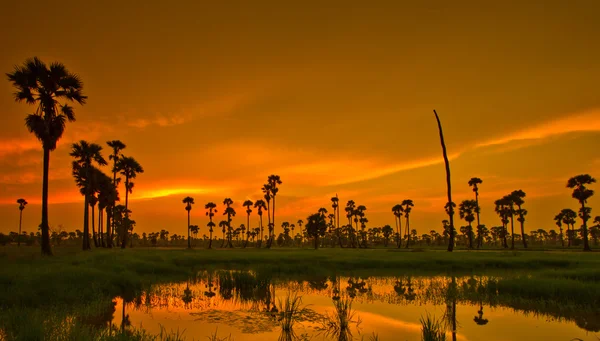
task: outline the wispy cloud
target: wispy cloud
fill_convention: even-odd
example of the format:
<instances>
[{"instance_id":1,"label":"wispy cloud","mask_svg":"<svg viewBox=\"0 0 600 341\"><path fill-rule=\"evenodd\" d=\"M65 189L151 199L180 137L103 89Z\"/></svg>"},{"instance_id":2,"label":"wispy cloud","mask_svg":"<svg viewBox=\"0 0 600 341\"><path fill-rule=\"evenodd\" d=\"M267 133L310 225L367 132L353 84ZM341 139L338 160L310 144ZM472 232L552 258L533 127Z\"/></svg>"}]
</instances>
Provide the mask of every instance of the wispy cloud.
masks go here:
<instances>
[{"instance_id":1,"label":"wispy cloud","mask_svg":"<svg viewBox=\"0 0 600 341\"><path fill-rule=\"evenodd\" d=\"M558 135L576 132L595 132L600 131L600 109L594 109L588 111L572 114L553 120L546 122L511 133L507 134L502 137L485 141L476 145L476 147L484 147L505 144L516 141L531 140L538 140Z\"/></svg>"}]
</instances>

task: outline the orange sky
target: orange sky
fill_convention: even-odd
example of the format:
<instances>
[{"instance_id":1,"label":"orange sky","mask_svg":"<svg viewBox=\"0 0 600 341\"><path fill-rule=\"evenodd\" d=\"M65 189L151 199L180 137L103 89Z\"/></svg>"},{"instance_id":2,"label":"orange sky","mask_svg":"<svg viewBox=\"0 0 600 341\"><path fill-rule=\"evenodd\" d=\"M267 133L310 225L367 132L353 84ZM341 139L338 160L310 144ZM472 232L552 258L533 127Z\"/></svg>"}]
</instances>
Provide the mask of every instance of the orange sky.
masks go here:
<instances>
[{"instance_id":1,"label":"orange sky","mask_svg":"<svg viewBox=\"0 0 600 341\"><path fill-rule=\"evenodd\" d=\"M82 138L97 143L119 138L127 144L125 154L135 157L146 169L138 179L130 202L138 232L163 229L183 235L187 222L182 197L189 195L196 199L191 220L205 231L204 203L231 197L238 206L246 199L257 199L268 174L279 174L283 181L277 203L278 222L298 220L322 206L330 208L329 198L337 192L343 204L350 199L366 206L371 226L395 223L390 207L408 198L415 200L411 226L421 233L440 228L445 200L444 168L432 108L440 113L450 154L455 201L473 198L466 181L473 176L481 177L482 223L490 227L500 223L493 211L492 201L514 189L526 191L527 228L553 228L553 215L563 207L578 208L565 185L568 177L585 172L600 177L600 157L597 152L600 129L600 99L597 82L600 77L600 25L597 20L600 4L595 0L571 2L504 1L482 7L479 1L371 4L345 1L287 3L268 1L212 3L193 1L146 1L142 7L131 2L105 1L102 6L68 0L51 6L46 1L9 1L0 7L0 71L7 72L30 56L38 56L47 62L59 60L83 78L89 104L76 108L77 122L68 125L65 136L51 156L50 187L50 224L72 230L82 226L83 207L70 172L69 144ZM11 85L4 79L0 84L0 232L18 229L17 198L24 197L32 204L25 209L24 230L34 231L40 220L42 146L24 128L24 117L33 108L13 102ZM234 224L245 223L241 208ZM597 208L598 196L589 202Z\"/></svg>"}]
</instances>

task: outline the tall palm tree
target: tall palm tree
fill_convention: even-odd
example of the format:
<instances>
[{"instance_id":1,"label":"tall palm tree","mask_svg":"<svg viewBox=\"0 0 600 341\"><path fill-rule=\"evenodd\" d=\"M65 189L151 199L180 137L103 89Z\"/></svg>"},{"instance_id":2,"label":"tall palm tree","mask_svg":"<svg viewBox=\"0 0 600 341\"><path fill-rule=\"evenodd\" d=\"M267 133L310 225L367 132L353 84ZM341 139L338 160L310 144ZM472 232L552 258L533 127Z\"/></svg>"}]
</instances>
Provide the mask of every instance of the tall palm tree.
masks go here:
<instances>
[{"instance_id":1,"label":"tall palm tree","mask_svg":"<svg viewBox=\"0 0 600 341\"><path fill-rule=\"evenodd\" d=\"M25 199L21 198L17 200L17 202L19 205L20 216L19 225L19 236L17 240L18 246L20 246L21 235L22 227L22 221L23 211L28 203Z\"/></svg>"},{"instance_id":2,"label":"tall palm tree","mask_svg":"<svg viewBox=\"0 0 600 341\"><path fill-rule=\"evenodd\" d=\"M264 198L266 202L268 221L268 238L270 242L273 226L271 222L271 216L270 211L271 213L271 207L270 203L272 198L271 193L271 185L268 183L263 185L261 189L264 194ZM268 248L270 247L269 243L268 241L266 247Z\"/></svg>"},{"instance_id":3,"label":"tall palm tree","mask_svg":"<svg viewBox=\"0 0 600 341\"><path fill-rule=\"evenodd\" d=\"M215 226L213 219L214 216L217 212L216 208L216 204L212 202L209 202L205 205L205 209L208 210L205 215L209 217L209 222L206 227L209 227L210 237L208 248L211 249L212 247L212 237L213 229Z\"/></svg>"},{"instance_id":4,"label":"tall palm tree","mask_svg":"<svg viewBox=\"0 0 600 341\"><path fill-rule=\"evenodd\" d=\"M343 248L342 238L341 238L339 222L339 199L337 194L336 192L336 196L331 198L332 204L332 208L334 209L334 213L333 211L335 221L334 223L336 227L336 233L338 240L338 241L340 248Z\"/></svg>"},{"instance_id":5,"label":"tall palm tree","mask_svg":"<svg viewBox=\"0 0 600 341\"><path fill-rule=\"evenodd\" d=\"M406 229L407 241L406 248L408 248L410 243L410 233L409 216L413 206L415 205L411 199L407 199L403 201L401 205L404 207L404 212L406 220Z\"/></svg>"},{"instance_id":6,"label":"tall palm tree","mask_svg":"<svg viewBox=\"0 0 600 341\"><path fill-rule=\"evenodd\" d=\"M236 215L236 214L235 210L230 206L233 205L233 201L229 198L225 198L223 202L223 203L226 207L224 211L223 215L227 215L227 228L229 232L231 232L232 228L231 226L232 218L232 217ZM232 236L231 233L229 233L227 241L227 247L233 248L232 240Z\"/></svg>"},{"instance_id":7,"label":"tall palm tree","mask_svg":"<svg viewBox=\"0 0 600 341\"><path fill-rule=\"evenodd\" d=\"M133 190L134 184L131 180L137 177L137 174L143 173L144 171L142 167L134 158L121 155L119 160L117 166L121 175L125 176L125 191L126 195L125 200L125 217L128 224L129 222L128 196ZM121 248L125 249L127 239L128 229L127 225L126 228L122 228L123 232Z\"/></svg>"},{"instance_id":8,"label":"tall palm tree","mask_svg":"<svg viewBox=\"0 0 600 341\"><path fill-rule=\"evenodd\" d=\"M595 194L593 190L587 188L586 186L595 183L597 180L588 174L581 174L569 179L567 183L567 188L573 189L572 197L577 200L578 200L581 206L579 213L579 215L582 220L582 231L584 246L584 251L591 251L589 244L588 237L587 222L590 218L591 208L585 206L589 198Z\"/></svg>"},{"instance_id":9,"label":"tall palm tree","mask_svg":"<svg viewBox=\"0 0 600 341\"><path fill-rule=\"evenodd\" d=\"M562 247L564 247L564 238L562 225L562 221L564 217L563 213L561 212L555 216L554 219L556 224L559 228L561 244Z\"/></svg>"},{"instance_id":10,"label":"tall palm tree","mask_svg":"<svg viewBox=\"0 0 600 341\"><path fill-rule=\"evenodd\" d=\"M191 249L190 230L190 216L192 208L192 206L194 203L194 198L188 196L184 198L182 202L186 204L185 209L187 212L188 223L187 226L188 240L187 238L188 244L188 249Z\"/></svg>"},{"instance_id":11,"label":"tall palm tree","mask_svg":"<svg viewBox=\"0 0 600 341\"><path fill-rule=\"evenodd\" d=\"M56 62L47 65L38 58L34 57L25 61L22 65L15 66L12 73L7 73L8 80L16 89L14 97L17 102L25 102L36 107L36 111L26 117L25 124L30 133L33 133L42 144L43 150L42 212L41 233L41 250L43 255L52 255L50 244L48 217L48 188L50 152L56 149L57 143L64 133L66 122L75 122L74 108L66 102L85 104L87 97L83 95L83 84L79 76L70 72L63 64ZM64 100L64 104L59 102Z\"/></svg>"},{"instance_id":12,"label":"tall palm tree","mask_svg":"<svg viewBox=\"0 0 600 341\"><path fill-rule=\"evenodd\" d=\"M103 217L103 212L106 211L106 224L99 223L99 229L102 229L102 225L106 226L106 230L105 234L106 238L106 245L101 233L101 245L103 246L110 247L112 238L111 231L111 224L112 208L114 204L118 199L118 192L111 180L108 176L103 173L100 173L103 175L100 179L98 183L98 199L99 217Z\"/></svg>"},{"instance_id":13,"label":"tall palm tree","mask_svg":"<svg viewBox=\"0 0 600 341\"><path fill-rule=\"evenodd\" d=\"M465 220L468 224L469 249L473 249L473 232L472 223L475 219L474 214L477 208L477 202L474 200L464 200L459 206L459 214L460 218Z\"/></svg>"},{"instance_id":14,"label":"tall palm tree","mask_svg":"<svg viewBox=\"0 0 600 341\"><path fill-rule=\"evenodd\" d=\"M89 239L89 207L91 198L93 195L93 168L95 163L101 166L108 164L101 154L102 148L100 145L93 143L89 143L83 140L72 145L72 150L69 155L76 159L73 162L73 173L79 183L78 184L83 191L84 199L83 250L91 249Z\"/></svg>"},{"instance_id":15,"label":"tall palm tree","mask_svg":"<svg viewBox=\"0 0 600 341\"><path fill-rule=\"evenodd\" d=\"M404 208L401 204L397 204L392 207L392 211L394 216L395 216L395 220L397 231L397 238L396 242L397 244L397 248L401 248L401 228L402 230L401 217L402 217L404 212Z\"/></svg>"},{"instance_id":16,"label":"tall palm tree","mask_svg":"<svg viewBox=\"0 0 600 341\"><path fill-rule=\"evenodd\" d=\"M345 208L346 216L347 217L349 222L347 232L348 230L348 239L351 247L356 248L356 244L354 238L354 233L351 231L353 230L352 225L352 218L354 215L356 209L356 205L354 201L350 199L347 203Z\"/></svg>"},{"instance_id":17,"label":"tall palm tree","mask_svg":"<svg viewBox=\"0 0 600 341\"><path fill-rule=\"evenodd\" d=\"M300 233L302 233L303 229L302 231L302 227L304 223L305 222L301 219L300 218L297 222L297 224L300 230ZM300 247L304 246L301 244L303 244L301 240Z\"/></svg>"},{"instance_id":18,"label":"tall palm tree","mask_svg":"<svg viewBox=\"0 0 600 341\"><path fill-rule=\"evenodd\" d=\"M574 225L576 221L575 219L577 218L577 213L571 209L562 209L560 215L562 216L563 222L563 223L567 225L568 247L570 247L572 243L572 240L574 236Z\"/></svg>"},{"instance_id":19,"label":"tall palm tree","mask_svg":"<svg viewBox=\"0 0 600 341\"><path fill-rule=\"evenodd\" d=\"M228 222L224 220L223 220L219 222L219 226L222 230L222 234L223 238L222 240L221 247L224 247L225 245L226 240L225 237L225 233L228 226Z\"/></svg>"},{"instance_id":20,"label":"tall palm tree","mask_svg":"<svg viewBox=\"0 0 600 341\"><path fill-rule=\"evenodd\" d=\"M264 229L262 220L263 210L267 210L268 208L264 200L260 199L254 203L254 208L258 209L257 210L257 213L259 217L259 221L260 233L259 240L256 245L257 247L261 247L262 241L264 237Z\"/></svg>"},{"instance_id":21,"label":"tall palm tree","mask_svg":"<svg viewBox=\"0 0 600 341\"><path fill-rule=\"evenodd\" d=\"M468 181L468 186L473 187L473 191L475 194L476 210L475 210L477 221L477 232L478 230L477 237L477 248L480 248L482 245L482 237L480 233L479 234L480 228L479 229L480 221L480 208L478 199L479 195L478 191L479 189L478 185L483 183L481 182L483 182L480 178L474 177Z\"/></svg>"},{"instance_id":22,"label":"tall palm tree","mask_svg":"<svg viewBox=\"0 0 600 341\"><path fill-rule=\"evenodd\" d=\"M111 141L107 141L107 145L112 148L112 154L109 155L109 160L113 160L113 166L112 170L113 174L113 185L117 190L121 178L117 178L118 169L117 166L118 161L121 155L121 151L126 148L125 144L119 140L113 140ZM112 236L110 240L109 238L107 247L112 249ZM114 225L114 215L113 218L113 223L111 226L112 231L111 234L114 233L115 226ZM112 207L116 206L116 202L112 204Z\"/></svg>"},{"instance_id":23,"label":"tall palm tree","mask_svg":"<svg viewBox=\"0 0 600 341\"><path fill-rule=\"evenodd\" d=\"M268 178L268 183L270 186L271 195L272 199L272 214L273 214L271 223L272 223L273 230L268 245L269 249L272 245L274 238L275 215L275 200L279 190L278 185L282 185L282 182L279 175L270 175Z\"/></svg>"},{"instance_id":24,"label":"tall palm tree","mask_svg":"<svg viewBox=\"0 0 600 341\"><path fill-rule=\"evenodd\" d=\"M92 193L89 198L89 203L91 210L91 221L92 239L95 247L97 248L99 245L97 235L95 229L95 207L98 202L98 199L94 192L95 191L97 187L92 187Z\"/></svg>"},{"instance_id":25,"label":"tall palm tree","mask_svg":"<svg viewBox=\"0 0 600 341\"><path fill-rule=\"evenodd\" d=\"M442 127L441 122L437 113L434 109L433 111L437 121L439 133L443 156L445 164L446 174L447 190L447 194L448 200L445 206L446 212L449 216L450 232L448 250L450 252L452 252L454 247L454 221L453 219L455 203L452 201L451 188L451 178L449 160L447 156L447 152L446 147L444 140Z\"/></svg>"},{"instance_id":26,"label":"tall palm tree","mask_svg":"<svg viewBox=\"0 0 600 341\"><path fill-rule=\"evenodd\" d=\"M495 211L501 219L502 224L503 231L502 229L503 247L508 249L507 237L506 239L507 231L507 225L509 221L508 219L511 214L510 211L510 203L507 199L507 197L502 198L495 201Z\"/></svg>"},{"instance_id":27,"label":"tall palm tree","mask_svg":"<svg viewBox=\"0 0 600 341\"><path fill-rule=\"evenodd\" d=\"M525 233L524 229L525 215L527 214L527 210L522 208L526 194L525 192L519 189L514 191L510 194L512 201L517 207L517 210L514 212L518 215L517 220L520 224L521 230L522 240L524 248L527 248L527 242Z\"/></svg>"},{"instance_id":28,"label":"tall palm tree","mask_svg":"<svg viewBox=\"0 0 600 341\"><path fill-rule=\"evenodd\" d=\"M358 233L358 223L361 222L366 222L364 220L366 208L364 205L359 205L354 211L354 219L356 226L356 230ZM360 234L361 238L361 242L358 246L359 248L362 247L366 247L365 234L363 230Z\"/></svg>"},{"instance_id":29,"label":"tall palm tree","mask_svg":"<svg viewBox=\"0 0 600 341\"><path fill-rule=\"evenodd\" d=\"M248 232L250 232L250 224L249 219L250 221L250 215L252 212L251 206L252 207L254 203L250 200L246 200L245 202L244 200L243 206L246 207L247 219L247 224ZM251 233L247 233L246 236L245 244L244 244L243 248L246 248L248 243L249 235Z\"/></svg>"}]
</instances>

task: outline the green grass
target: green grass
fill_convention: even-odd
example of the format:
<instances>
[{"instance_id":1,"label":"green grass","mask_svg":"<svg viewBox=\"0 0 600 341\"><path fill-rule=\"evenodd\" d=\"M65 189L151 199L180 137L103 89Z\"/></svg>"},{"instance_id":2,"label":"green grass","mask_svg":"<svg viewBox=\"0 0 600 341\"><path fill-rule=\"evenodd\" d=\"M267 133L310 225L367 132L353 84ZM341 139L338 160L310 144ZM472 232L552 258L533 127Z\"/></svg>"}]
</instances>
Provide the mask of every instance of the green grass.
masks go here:
<instances>
[{"instance_id":1,"label":"green grass","mask_svg":"<svg viewBox=\"0 0 600 341\"><path fill-rule=\"evenodd\" d=\"M80 251L74 247L55 248L55 257L42 257L38 249L33 247L9 247L0 248L0 326L14 335L8 339L35 339L40 335L52 335L58 332L48 329L49 316L60 316L60 321L69 316L77 316L81 319L94 319L94 315L110 308L112 297L119 296L129 300L153 284L186 280L203 270L230 269L253 270L260 275L257 279L247 279L248 287L239 294L250 297L262 278L283 277L291 279L308 279L338 275L369 276L439 275L500 275L493 288L498 293L499 303L525 307L531 303L547 305L549 311L559 305L577 310L585 309L580 306L600 306L600 287L596 284L600 277L600 253L566 252L515 252L509 251L455 252L429 251L417 252L377 249L360 250L350 249L274 249L194 250L145 248ZM112 340L113 335L106 335L88 328L82 322L64 335L76 335L70 339L92 340ZM245 276L241 273L224 272L217 275L223 283L234 280L244 282L231 276ZM130 340L153 339L142 331L126 336ZM40 319L40 323L22 322ZM60 325L56 319L52 324Z\"/></svg>"}]
</instances>

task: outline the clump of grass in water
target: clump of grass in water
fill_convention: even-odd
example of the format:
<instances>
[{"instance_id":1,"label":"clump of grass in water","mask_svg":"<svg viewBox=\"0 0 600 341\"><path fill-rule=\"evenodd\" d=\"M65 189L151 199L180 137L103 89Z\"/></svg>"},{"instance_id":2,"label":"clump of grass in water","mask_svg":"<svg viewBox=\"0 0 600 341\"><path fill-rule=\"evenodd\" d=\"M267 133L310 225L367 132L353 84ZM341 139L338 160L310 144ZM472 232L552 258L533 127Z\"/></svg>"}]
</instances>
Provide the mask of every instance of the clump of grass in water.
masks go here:
<instances>
[{"instance_id":1,"label":"clump of grass in water","mask_svg":"<svg viewBox=\"0 0 600 341\"><path fill-rule=\"evenodd\" d=\"M354 324L359 325L361 321L358 319L354 320L355 312L352 308L352 300L349 298L342 298L338 300L332 300L336 311L333 313L327 314L322 323L322 330L324 330L327 337L331 337L341 341L348 341L353 339L351 329L351 325Z\"/></svg>"},{"instance_id":2,"label":"clump of grass in water","mask_svg":"<svg viewBox=\"0 0 600 341\"><path fill-rule=\"evenodd\" d=\"M425 319L422 315L420 321L422 328L422 334L421 341L446 341L446 336L443 323L435 318L435 316L431 317L428 313Z\"/></svg>"},{"instance_id":3,"label":"clump of grass in water","mask_svg":"<svg viewBox=\"0 0 600 341\"><path fill-rule=\"evenodd\" d=\"M297 296L296 294L288 294L285 299L279 299L278 304L279 316L278 321L281 328L281 334L279 338L280 341L290 341L297 340L300 338L295 333L293 329L295 323L299 321L302 315L309 311L304 307L302 307L302 301L301 296Z\"/></svg>"}]
</instances>

